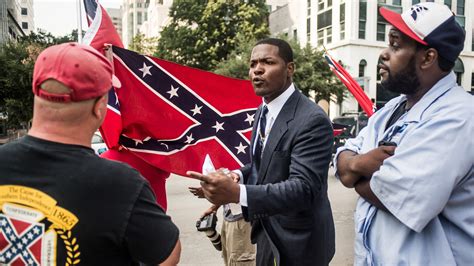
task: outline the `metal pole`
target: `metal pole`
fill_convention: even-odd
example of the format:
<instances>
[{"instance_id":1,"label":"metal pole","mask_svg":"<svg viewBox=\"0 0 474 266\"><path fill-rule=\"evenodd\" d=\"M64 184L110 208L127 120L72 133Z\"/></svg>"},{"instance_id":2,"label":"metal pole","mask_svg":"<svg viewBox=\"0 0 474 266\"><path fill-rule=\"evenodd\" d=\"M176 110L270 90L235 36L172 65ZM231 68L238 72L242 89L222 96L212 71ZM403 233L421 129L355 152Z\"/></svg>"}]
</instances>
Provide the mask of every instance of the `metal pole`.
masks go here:
<instances>
[{"instance_id":1,"label":"metal pole","mask_svg":"<svg viewBox=\"0 0 474 266\"><path fill-rule=\"evenodd\" d=\"M81 1L83 0L77 0L78 20L78 43L82 43L82 18L81 5Z\"/></svg>"}]
</instances>

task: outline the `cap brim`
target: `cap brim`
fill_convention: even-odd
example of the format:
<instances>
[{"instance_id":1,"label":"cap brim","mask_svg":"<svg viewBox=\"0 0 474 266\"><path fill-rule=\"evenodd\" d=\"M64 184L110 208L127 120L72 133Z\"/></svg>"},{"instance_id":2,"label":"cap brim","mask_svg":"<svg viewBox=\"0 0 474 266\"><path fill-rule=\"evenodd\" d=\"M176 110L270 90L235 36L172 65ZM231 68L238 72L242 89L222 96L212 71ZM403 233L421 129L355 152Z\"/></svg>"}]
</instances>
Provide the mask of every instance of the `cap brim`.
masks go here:
<instances>
[{"instance_id":1,"label":"cap brim","mask_svg":"<svg viewBox=\"0 0 474 266\"><path fill-rule=\"evenodd\" d=\"M116 88L120 88L121 87L121 83L119 79L114 75L112 75L112 86Z\"/></svg>"},{"instance_id":2,"label":"cap brim","mask_svg":"<svg viewBox=\"0 0 474 266\"><path fill-rule=\"evenodd\" d=\"M382 6L379 10L380 14L393 26L399 30L406 35L418 42L424 45L429 45L425 41L418 37L407 25L403 20L400 14L383 7Z\"/></svg>"}]
</instances>

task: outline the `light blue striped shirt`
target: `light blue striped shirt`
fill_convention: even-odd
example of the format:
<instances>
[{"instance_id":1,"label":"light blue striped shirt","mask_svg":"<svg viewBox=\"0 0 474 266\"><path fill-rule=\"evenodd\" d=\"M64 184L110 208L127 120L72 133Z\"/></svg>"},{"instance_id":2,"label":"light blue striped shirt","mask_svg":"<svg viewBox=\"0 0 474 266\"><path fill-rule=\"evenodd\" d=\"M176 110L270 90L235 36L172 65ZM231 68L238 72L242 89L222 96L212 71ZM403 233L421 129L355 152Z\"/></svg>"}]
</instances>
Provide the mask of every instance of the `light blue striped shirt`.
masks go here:
<instances>
[{"instance_id":1,"label":"light blue striped shirt","mask_svg":"<svg viewBox=\"0 0 474 266\"><path fill-rule=\"evenodd\" d=\"M474 97L456 85L455 73L451 73L442 79L417 102L411 109L389 128L385 130L386 123L397 106L407 98L403 95L392 100L370 118L368 124L355 139L348 140L344 147L339 148L335 158L335 165L337 169L337 157L342 150L350 150L363 154L375 148L380 140L394 141L398 144L394 155L385 160L379 171L375 172L370 181L370 187L378 198L391 213L380 210L363 199L359 198L354 219L356 232L355 247L355 265L474 265Z\"/></svg>"}]
</instances>

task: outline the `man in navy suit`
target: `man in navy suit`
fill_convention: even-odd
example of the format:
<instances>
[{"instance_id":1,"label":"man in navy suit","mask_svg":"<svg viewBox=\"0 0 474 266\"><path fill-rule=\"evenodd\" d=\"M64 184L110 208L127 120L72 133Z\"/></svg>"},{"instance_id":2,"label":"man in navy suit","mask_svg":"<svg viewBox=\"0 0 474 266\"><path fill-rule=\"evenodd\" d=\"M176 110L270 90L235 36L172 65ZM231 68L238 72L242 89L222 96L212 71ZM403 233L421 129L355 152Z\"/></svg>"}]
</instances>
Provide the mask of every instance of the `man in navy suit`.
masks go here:
<instances>
[{"instance_id":1,"label":"man in navy suit","mask_svg":"<svg viewBox=\"0 0 474 266\"><path fill-rule=\"evenodd\" d=\"M257 265L328 265L334 254L334 226L331 209L327 194L327 176L333 142L333 131L328 117L321 108L298 91L291 80L295 69L292 50L288 43L279 39L270 38L258 41L252 50L249 73L256 95L263 97L263 103L256 112L251 141L252 158L251 163L230 174L234 179L242 177L245 184L237 184L221 170L206 176L193 172L187 173L192 177L200 179L206 197L211 203L220 204L233 202L242 204L244 217L252 223L251 239L253 243L257 243Z\"/></svg>"}]
</instances>

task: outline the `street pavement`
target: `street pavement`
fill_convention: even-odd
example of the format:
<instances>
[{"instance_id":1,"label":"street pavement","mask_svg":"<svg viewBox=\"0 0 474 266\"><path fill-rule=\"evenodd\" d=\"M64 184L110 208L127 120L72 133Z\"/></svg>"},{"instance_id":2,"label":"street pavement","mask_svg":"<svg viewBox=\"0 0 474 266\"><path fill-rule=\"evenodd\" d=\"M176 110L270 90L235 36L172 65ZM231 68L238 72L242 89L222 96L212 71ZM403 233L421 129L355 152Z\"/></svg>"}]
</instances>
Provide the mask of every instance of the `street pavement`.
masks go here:
<instances>
[{"instance_id":1,"label":"street pavement","mask_svg":"<svg viewBox=\"0 0 474 266\"><path fill-rule=\"evenodd\" d=\"M204 233L196 231L195 223L200 216L210 205L205 199L196 199L188 190L188 186L199 186L199 182L190 178L174 175L167 180L168 208L168 213L172 218L173 222L180 228L180 238L182 246L180 265L224 265L220 252L215 249ZM336 230L336 254L329 265L352 265L353 259L353 241L354 237L353 214L355 208L357 196L353 190L347 189L340 184L334 177L334 171L330 168L329 175L329 196L332 207ZM220 208L218 215L218 232L220 232L220 225L222 221L222 213Z\"/></svg>"}]
</instances>

